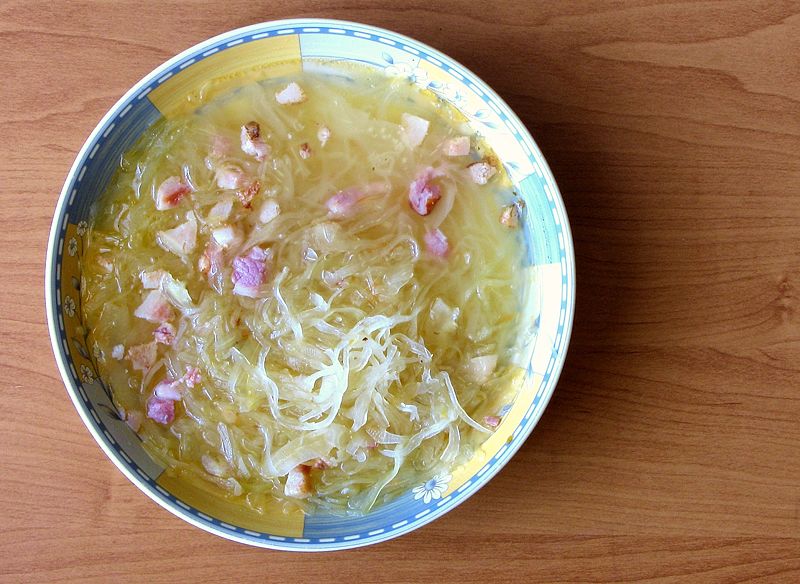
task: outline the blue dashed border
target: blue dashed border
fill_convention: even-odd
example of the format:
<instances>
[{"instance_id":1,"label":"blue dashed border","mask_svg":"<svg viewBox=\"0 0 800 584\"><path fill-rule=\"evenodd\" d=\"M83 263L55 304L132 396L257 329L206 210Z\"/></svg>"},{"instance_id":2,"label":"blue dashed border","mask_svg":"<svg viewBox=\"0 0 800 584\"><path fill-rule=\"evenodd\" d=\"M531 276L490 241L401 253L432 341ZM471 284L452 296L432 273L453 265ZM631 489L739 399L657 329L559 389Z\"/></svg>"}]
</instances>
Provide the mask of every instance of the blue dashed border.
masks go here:
<instances>
[{"instance_id":1,"label":"blue dashed border","mask_svg":"<svg viewBox=\"0 0 800 584\"><path fill-rule=\"evenodd\" d=\"M73 166L60 196L51 229L46 268L46 299L51 340L61 373L71 397L83 420L105 452L126 476L161 506L196 526L229 539L262 547L303 551L328 551L368 545L396 537L426 524L463 502L498 472L523 443L540 417L553 391L565 358L574 312L574 255L566 213L553 177L540 152L520 120L500 98L469 70L432 48L396 33L355 23L321 19L299 19L260 24L225 33L189 49L158 68L132 88L104 117L84 145ZM551 358L539 389L510 442L506 444L470 479L449 496L425 505L408 495L398 500L405 515L383 519L387 525L335 536L294 538L262 533L233 526L209 516L176 499L139 468L122 449L96 413L69 358L61 310L61 267L66 229L71 213L75 222L88 216L89 203L76 195L87 172L96 162L106 140L119 139L116 135L126 116L140 104L149 110L153 105L143 100L151 91L178 72L224 49L247 42L288 34L328 34L351 36L387 45L429 62L464 82L498 116L509 131L520 138L520 142L542 184L556 224L562 277L561 304L558 327Z\"/></svg>"}]
</instances>

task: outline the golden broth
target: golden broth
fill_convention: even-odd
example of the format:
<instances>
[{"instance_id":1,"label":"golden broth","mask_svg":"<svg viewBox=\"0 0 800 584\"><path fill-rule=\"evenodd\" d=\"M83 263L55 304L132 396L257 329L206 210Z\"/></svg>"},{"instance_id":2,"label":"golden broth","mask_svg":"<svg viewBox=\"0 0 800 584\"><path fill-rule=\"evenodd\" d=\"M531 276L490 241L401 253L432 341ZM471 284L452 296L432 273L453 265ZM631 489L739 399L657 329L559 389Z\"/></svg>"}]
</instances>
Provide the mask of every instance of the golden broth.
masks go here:
<instances>
[{"instance_id":1,"label":"golden broth","mask_svg":"<svg viewBox=\"0 0 800 584\"><path fill-rule=\"evenodd\" d=\"M279 499L288 507L359 513L466 460L499 422L499 408L515 396L515 369L509 361L518 329L516 313L522 288L520 234L499 221L504 209L514 211L510 184L501 169L454 109L406 81L391 80L371 71L339 76L314 73L247 86L181 118L158 121L127 154L96 210L83 259L83 307L93 340L101 352L100 367L121 412L137 430L147 451L176 477L217 485L220 495L259 511ZM141 275L164 269L171 277L158 283L161 296L171 300L172 344L153 341L158 324L133 315L150 291L144 290ZM233 293L232 261L256 246L269 254L266 279L254 298ZM145 415L155 387L166 379L180 392L172 422L161 423ZM419 215L409 204L410 183L426 173L441 195L429 215ZM175 175L192 190L174 207L157 211L154 199L161 183ZM240 148L241 127L251 121L258 121L261 140L271 151L261 162ZM193 222L197 243L183 252L165 250L165 231ZM219 187L221 171L238 171L257 187L247 209L235 189ZM201 271L207 245L229 226L218 272L211 279ZM414 148L402 115L412 114L431 122L421 143ZM484 185L473 182L468 165L484 158L500 171ZM299 83L308 98L300 104L280 104L274 96L291 81ZM331 197L350 188L358 200L342 214L331 213ZM471 149L467 156L446 156L447 140L470 135ZM447 238L447 255L439 258L424 236L438 229ZM301 467L308 493L294 493L286 478ZM146 370L134 370L132 354L138 351L156 355ZM198 383L179 382L193 367L199 372Z\"/></svg>"}]
</instances>

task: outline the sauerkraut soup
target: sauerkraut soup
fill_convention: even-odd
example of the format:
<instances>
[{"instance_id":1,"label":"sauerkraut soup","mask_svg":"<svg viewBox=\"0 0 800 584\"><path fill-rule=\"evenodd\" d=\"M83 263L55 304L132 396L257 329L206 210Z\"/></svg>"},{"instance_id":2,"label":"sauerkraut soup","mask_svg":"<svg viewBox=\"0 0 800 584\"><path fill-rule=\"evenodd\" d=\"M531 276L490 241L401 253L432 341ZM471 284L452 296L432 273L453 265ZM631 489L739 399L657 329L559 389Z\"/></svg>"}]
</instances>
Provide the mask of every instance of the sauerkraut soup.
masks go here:
<instances>
[{"instance_id":1,"label":"sauerkraut soup","mask_svg":"<svg viewBox=\"0 0 800 584\"><path fill-rule=\"evenodd\" d=\"M349 71L347 75L314 73L251 84L181 117L158 121L127 154L93 215L82 260L84 317L99 352L102 377L111 388L120 416L136 431L148 453L178 479L202 484L230 501L260 511L280 502L287 509L359 514L468 459L501 422L505 404L513 400L521 374L512 361L519 326L517 312L523 290L519 203L499 162L454 109L406 80L392 80L378 73Z\"/></svg>"}]
</instances>

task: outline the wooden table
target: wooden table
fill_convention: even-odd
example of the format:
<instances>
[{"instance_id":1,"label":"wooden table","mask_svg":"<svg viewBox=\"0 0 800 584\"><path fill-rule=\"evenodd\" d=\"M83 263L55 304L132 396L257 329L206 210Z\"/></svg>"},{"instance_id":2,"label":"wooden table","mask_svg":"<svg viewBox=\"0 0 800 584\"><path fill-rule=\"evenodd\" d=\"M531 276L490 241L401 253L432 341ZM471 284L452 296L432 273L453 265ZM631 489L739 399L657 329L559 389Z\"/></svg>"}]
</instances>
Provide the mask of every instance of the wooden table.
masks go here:
<instances>
[{"instance_id":1,"label":"wooden table","mask_svg":"<svg viewBox=\"0 0 800 584\"><path fill-rule=\"evenodd\" d=\"M0 92L0 327L0 579L4 582L586 582L800 582L800 3L771 0L658 2L653 0L622 1L382 2L365 0L256 2L231 3L9 2L0 3L0 56L4 77ZM311 556L251 549L201 532L155 506L109 463L78 419L56 370L45 325L43 278L46 237L57 195L77 150L103 113L137 80L170 56L212 35L254 22L294 16L325 16L363 21L415 36L467 64L499 92L521 116L541 146L561 186L572 221L578 261L578 310L569 357L555 397L532 437L492 484L447 516L399 540L356 551Z\"/></svg>"}]
</instances>

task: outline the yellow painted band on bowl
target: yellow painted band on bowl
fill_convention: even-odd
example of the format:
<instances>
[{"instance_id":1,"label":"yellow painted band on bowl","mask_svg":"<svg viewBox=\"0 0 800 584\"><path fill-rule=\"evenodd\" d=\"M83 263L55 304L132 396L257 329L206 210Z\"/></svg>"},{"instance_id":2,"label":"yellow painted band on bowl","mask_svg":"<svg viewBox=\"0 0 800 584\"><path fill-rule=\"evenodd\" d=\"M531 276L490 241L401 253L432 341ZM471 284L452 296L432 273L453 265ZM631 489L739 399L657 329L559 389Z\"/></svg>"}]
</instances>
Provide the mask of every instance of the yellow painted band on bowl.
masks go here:
<instances>
[{"instance_id":1,"label":"yellow painted band on bowl","mask_svg":"<svg viewBox=\"0 0 800 584\"><path fill-rule=\"evenodd\" d=\"M444 494L446 496L451 494L476 475L491 458L496 455L502 446L512 440L512 434L519 425L529 408L543 381L543 376L535 374L522 380L526 372L520 368L515 376L519 381L512 381L512 386L520 383L520 389L511 409L503 418L501 423L491 436L486 439L467 462L453 470L452 477Z\"/></svg>"},{"instance_id":2,"label":"yellow painted band on bowl","mask_svg":"<svg viewBox=\"0 0 800 584\"><path fill-rule=\"evenodd\" d=\"M161 474L156 482L176 498L197 510L217 520L252 531L285 537L302 537L304 526L304 513L298 508L287 512L283 504L276 500L267 507L263 514L256 513L240 504L226 500L209 484L208 489L203 488L202 481L190 481L174 476L168 471Z\"/></svg>"},{"instance_id":3,"label":"yellow painted band on bowl","mask_svg":"<svg viewBox=\"0 0 800 584\"><path fill-rule=\"evenodd\" d=\"M77 225L69 223L66 228L64 243L65 248L62 256L60 292L63 308L64 324L70 356L79 377L86 378L84 371L88 371L95 376L95 368L89 356L91 349L80 345L80 339L84 337L84 333L82 321L80 291L81 271L80 260L83 250L83 238L79 233Z\"/></svg>"},{"instance_id":4,"label":"yellow painted band on bowl","mask_svg":"<svg viewBox=\"0 0 800 584\"><path fill-rule=\"evenodd\" d=\"M285 35L248 42L211 55L179 72L151 92L148 96L153 105L167 118L191 112L216 97L248 83L272 77L278 77L300 72L302 68L299 35Z\"/></svg>"}]
</instances>

